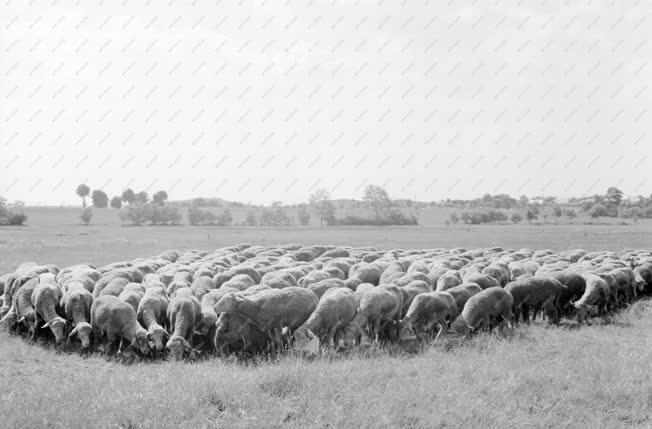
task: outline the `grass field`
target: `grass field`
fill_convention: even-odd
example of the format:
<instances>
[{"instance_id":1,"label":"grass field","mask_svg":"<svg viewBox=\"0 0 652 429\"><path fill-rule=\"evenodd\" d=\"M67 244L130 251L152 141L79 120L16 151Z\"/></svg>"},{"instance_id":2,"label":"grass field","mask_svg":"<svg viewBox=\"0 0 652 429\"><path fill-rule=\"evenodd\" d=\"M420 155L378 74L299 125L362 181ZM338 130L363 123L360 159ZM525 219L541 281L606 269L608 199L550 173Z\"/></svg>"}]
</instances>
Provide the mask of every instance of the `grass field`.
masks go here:
<instances>
[{"instance_id":1,"label":"grass field","mask_svg":"<svg viewBox=\"0 0 652 429\"><path fill-rule=\"evenodd\" d=\"M594 325L573 329L571 322L556 328L541 326L519 327L514 338L481 336L462 344L451 337L416 354L367 349L350 356L327 356L311 362L290 356L254 365L213 359L191 363L139 363L127 366L96 356L57 353L0 332L0 427L282 427L387 428L472 427L652 427L652 344L652 301L641 301L609 321L597 320ZM650 248L652 229L649 225L529 225L401 227L381 228L245 228L80 226L72 224L53 224L18 228L0 228L0 272L6 272L25 260L63 265L86 261L99 264L155 254L166 249L211 249L236 243L274 244L291 242L372 245L385 249L409 248L501 246L505 247L611 249Z\"/></svg>"}]
</instances>

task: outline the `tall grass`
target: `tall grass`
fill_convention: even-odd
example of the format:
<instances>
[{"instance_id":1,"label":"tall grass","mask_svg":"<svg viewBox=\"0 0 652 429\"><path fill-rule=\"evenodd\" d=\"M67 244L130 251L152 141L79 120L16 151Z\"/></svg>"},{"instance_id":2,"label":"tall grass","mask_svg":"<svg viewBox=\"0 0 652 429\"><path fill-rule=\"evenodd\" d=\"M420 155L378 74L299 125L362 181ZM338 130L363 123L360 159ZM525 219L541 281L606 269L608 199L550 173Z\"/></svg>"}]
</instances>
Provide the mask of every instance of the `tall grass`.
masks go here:
<instances>
[{"instance_id":1,"label":"tall grass","mask_svg":"<svg viewBox=\"0 0 652 429\"><path fill-rule=\"evenodd\" d=\"M652 341L652 301L641 301L608 321L574 329L568 327L520 326L513 337L482 335L465 342L450 338L415 355L379 348L346 355L328 355L312 361L289 355L276 360L252 364L214 359L193 363L162 362L122 365L99 358L60 353L27 344L18 338L0 334L1 375L0 412L2 427L229 427L429 428L434 427L650 427L652 423Z\"/></svg>"}]
</instances>

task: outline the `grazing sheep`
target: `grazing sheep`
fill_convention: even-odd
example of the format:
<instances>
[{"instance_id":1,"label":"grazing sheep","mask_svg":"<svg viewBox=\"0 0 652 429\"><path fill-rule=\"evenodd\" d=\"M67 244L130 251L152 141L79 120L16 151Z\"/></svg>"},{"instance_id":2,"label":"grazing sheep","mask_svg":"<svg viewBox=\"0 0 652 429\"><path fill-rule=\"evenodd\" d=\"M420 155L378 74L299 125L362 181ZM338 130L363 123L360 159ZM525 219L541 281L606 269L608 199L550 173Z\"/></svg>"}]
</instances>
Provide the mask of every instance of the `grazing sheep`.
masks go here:
<instances>
[{"instance_id":1,"label":"grazing sheep","mask_svg":"<svg viewBox=\"0 0 652 429\"><path fill-rule=\"evenodd\" d=\"M114 346L117 340L122 339L119 350L122 350L126 340L129 344L127 345L145 354L149 351L147 331L138 323L136 314L131 305L112 295L102 295L94 299L91 309L91 325L98 337L106 335L105 353L111 354Z\"/></svg>"},{"instance_id":2,"label":"grazing sheep","mask_svg":"<svg viewBox=\"0 0 652 429\"><path fill-rule=\"evenodd\" d=\"M475 283L479 285L483 290L492 287L498 287L502 286L500 282L490 275L478 273L479 274L472 274L467 276L463 278L464 283Z\"/></svg>"},{"instance_id":3,"label":"grazing sheep","mask_svg":"<svg viewBox=\"0 0 652 429\"><path fill-rule=\"evenodd\" d=\"M282 330L285 326L292 332L304 323L317 306L318 298L312 291L300 287L292 286L287 288L265 290L255 295L247 297L232 293L226 295L215 305L215 310L219 315L217 325L217 332L223 333L229 330L229 315L236 313L257 327L264 332L270 332L277 343L280 344Z\"/></svg>"},{"instance_id":4,"label":"grazing sheep","mask_svg":"<svg viewBox=\"0 0 652 429\"><path fill-rule=\"evenodd\" d=\"M441 334L446 332L447 326L450 322L456 318L459 314L455 300L452 295L447 292L436 292L421 293L414 298L401 324L401 337L405 337L408 332L413 332L419 339L423 339L432 335L434 327L438 324L440 328L435 339L436 340Z\"/></svg>"},{"instance_id":5,"label":"grazing sheep","mask_svg":"<svg viewBox=\"0 0 652 429\"><path fill-rule=\"evenodd\" d=\"M500 286L505 286L510 279L509 269L505 266L500 264L493 264L486 267L482 270L482 274L485 274L495 279L499 282ZM472 281L478 283L483 288L483 284L475 279L469 279L465 281Z\"/></svg>"},{"instance_id":6,"label":"grazing sheep","mask_svg":"<svg viewBox=\"0 0 652 429\"><path fill-rule=\"evenodd\" d=\"M467 282L462 284L445 291L453 296L459 312L460 314L466 303L470 298L483 290L477 283Z\"/></svg>"},{"instance_id":7,"label":"grazing sheep","mask_svg":"<svg viewBox=\"0 0 652 429\"><path fill-rule=\"evenodd\" d=\"M403 294L403 301L400 318L402 318L406 315L409 308L413 300L418 294L430 292L429 287L427 283L421 280L417 280L410 283L400 288Z\"/></svg>"},{"instance_id":8,"label":"grazing sheep","mask_svg":"<svg viewBox=\"0 0 652 429\"><path fill-rule=\"evenodd\" d=\"M354 293L349 288L335 288L327 291L320 299L315 310L310 316L294 333L297 349L313 353L319 350L320 344L337 347L343 332L345 326L352 321L356 314L357 305Z\"/></svg>"},{"instance_id":9,"label":"grazing sheep","mask_svg":"<svg viewBox=\"0 0 652 429\"><path fill-rule=\"evenodd\" d=\"M202 297L200 302L201 318L198 328L199 334L210 337L214 330L218 319L218 316L215 311L214 307L221 298L227 294L233 292L238 292L238 289L227 287L223 287L211 290Z\"/></svg>"},{"instance_id":10,"label":"grazing sheep","mask_svg":"<svg viewBox=\"0 0 652 429\"><path fill-rule=\"evenodd\" d=\"M560 302L562 296L567 288L561 283L555 279L550 277L537 277L527 276L506 284L505 289L513 296L513 307L512 312L517 323L522 313L524 322L529 323L529 312L531 308L534 311L533 316L533 320L536 315L537 311L544 307L550 310L552 314L552 319L554 323L558 323L561 311Z\"/></svg>"},{"instance_id":11,"label":"grazing sheep","mask_svg":"<svg viewBox=\"0 0 652 429\"><path fill-rule=\"evenodd\" d=\"M609 287L605 280L596 274L588 273L583 276L586 282L586 286L585 291L581 298L573 303L576 310L577 319L579 323L583 322L588 312L598 313L596 314L601 315L606 313L609 300Z\"/></svg>"},{"instance_id":12,"label":"grazing sheep","mask_svg":"<svg viewBox=\"0 0 652 429\"><path fill-rule=\"evenodd\" d=\"M572 302L580 298L584 293L586 286L586 281L584 277L577 273L570 271L542 272L539 270L536 275L536 277L551 277L557 280L567 287L563 291L560 301L560 306L562 310L562 313L568 313L568 309L573 308Z\"/></svg>"},{"instance_id":13,"label":"grazing sheep","mask_svg":"<svg viewBox=\"0 0 652 429\"><path fill-rule=\"evenodd\" d=\"M61 304L68 320L72 320L73 329L68 335L69 340L76 335L80 341L82 350L90 348L90 336L92 328L90 321L91 308L93 300L92 295L82 283L73 283L69 284L68 290L63 295L61 299Z\"/></svg>"},{"instance_id":14,"label":"grazing sheep","mask_svg":"<svg viewBox=\"0 0 652 429\"><path fill-rule=\"evenodd\" d=\"M193 292L193 293L200 301L204 295L210 291L216 289L216 284L212 277L206 276L200 276L195 278L193 282L190 286Z\"/></svg>"},{"instance_id":15,"label":"grazing sheep","mask_svg":"<svg viewBox=\"0 0 652 429\"><path fill-rule=\"evenodd\" d=\"M224 355L231 353L237 353L248 354L259 353L269 349L272 339L268 333L260 329L254 324L248 321L238 314L234 313L229 315L228 329L221 332L215 332L213 344L215 350Z\"/></svg>"},{"instance_id":16,"label":"grazing sheep","mask_svg":"<svg viewBox=\"0 0 652 429\"><path fill-rule=\"evenodd\" d=\"M145 293L139 303L136 313L138 322L147 329L147 338L150 349L159 352L164 350L167 339L169 336L165 328L168 324L167 315L167 309L169 302L167 295L163 287L150 287Z\"/></svg>"},{"instance_id":17,"label":"grazing sheep","mask_svg":"<svg viewBox=\"0 0 652 429\"><path fill-rule=\"evenodd\" d=\"M312 284L331 278L331 275L325 271L321 270L313 270L299 279L297 283L299 286L306 287L310 286Z\"/></svg>"},{"instance_id":18,"label":"grazing sheep","mask_svg":"<svg viewBox=\"0 0 652 429\"><path fill-rule=\"evenodd\" d=\"M464 333L468 335L470 332L481 329L490 331L493 327L493 323L501 322L506 323L511 327L511 323L513 319L512 309L514 300L511 294L507 291L500 287L494 287L485 289L469 298L460 314L452 324L452 328L458 333Z\"/></svg>"},{"instance_id":19,"label":"grazing sheep","mask_svg":"<svg viewBox=\"0 0 652 429\"><path fill-rule=\"evenodd\" d=\"M93 294L94 298L99 296L110 295L118 297L129 283L130 283L128 279L123 277L118 277L111 280L95 295L95 288Z\"/></svg>"},{"instance_id":20,"label":"grazing sheep","mask_svg":"<svg viewBox=\"0 0 652 429\"><path fill-rule=\"evenodd\" d=\"M361 329L366 328L369 337L377 342L380 338L381 329L384 325L392 323L400 316L402 305L402 293L398 287L400 299L394 291L388 288L380 286L366 292L361 298L357 314L353 322Z\"/></svg>"},{"instance_id":21,"label":"grazing sheep","mask_svg":"<svg viewBox=\"0 0 652 429\"><path fill-rule=\"evenodd\" d=\"M145 290L140 284L134 283L128 283L124 288L118 296L118 298L129 304L133 307L135 312L137 312L139 304L144 295Z\"/></svg>"},{"instance_id":22,"label":"grazing sheep","mask_svg":"<svg viewBox=\"0 0 652 429\"><path fill-rule=\"evenodd\" d=\"M184 296L177 296L169 302L167 309L167 315L172 333L166 345L166 349L170 351L170 356L176 360L181 360L186 352L193 352L192 344L195 328L201 317L201 308L200 304L194 296L190 297Z\"/></svg>"},{"instance_id":23,"label":"grazing sheep","mask_svg":"<svg viewBox=\"0 0 652 429\"><path fill-rule=\"evenodd\" d=\"M310 290L316 294L319 299L330 289L335 288L342 288L346 286L343 281L339 279L335 278L329 278L324 280L314 283L308 285L306 289Z\"/></svg>"},{"instance_id":24,"label":"grazing sheep","mask_svg":"<svg viewBox=\"0 0 652 429\"><path fill-rule=\"evenodd\" d=\"M379 266L372 264L357 264L352 266L348 273L348 278L355 277L359 278L362 283L370 283L375 285L379 285L381 274L381 270Z\"/></svg>"},{"instance_id":25,"label":"grazing sheep","mask_svg":"<svg viewBox=\"0 0 652 429\"><path fill-rule=\"evenodd\" d=\"M31 300L32 295L38 283L38 278L32 278L22 285L13 294L11 307L9 311L4 317L1 322L5 324L10 331L17 329L22 326L27 329L28 334L33 338L35 334L35 329L36 317L34 307Z\"/></svg>"},{"instance_id":26,"label":"grazing sheep","mask_svg":"<svg viewBox=\"0 0 652 429\"><path fill-rule=\"evenodd\" d=\"M442 292L446 290L459 285L463 283L461 277L457 271L450 270L445 273L439 277L436 283L436 292Z\"/></svg>"},{"instance_id":27,"label":"grazing sheep","mask_svg":"<svg viewBox=\"0 0 652 429\"><path fill-rule=\"evenodd\" d=\"M36 333L39 327L40 321L46 321L42 328L50 328L55 338L56 343L59 344L65 340L65 328L67 323L64 318L58 316L57 309L60 303L62 296L61 288L54 282L54 279L46 279L42 282L39 278L39 283L35 288L31 298L35 313L34 333Z\"/></svg>"},{"instance_id":28,"label":"grazing sheep","mask_svg":"<svg viewBox=\"0 0 652 429\"><path fill-rule=\"evenodd\" d=\"M651 291L652 287L652 263L644 263L633 268L635 279L634 281L638 291L642 292L646 291Z\"/></svg>"}]
</instances>

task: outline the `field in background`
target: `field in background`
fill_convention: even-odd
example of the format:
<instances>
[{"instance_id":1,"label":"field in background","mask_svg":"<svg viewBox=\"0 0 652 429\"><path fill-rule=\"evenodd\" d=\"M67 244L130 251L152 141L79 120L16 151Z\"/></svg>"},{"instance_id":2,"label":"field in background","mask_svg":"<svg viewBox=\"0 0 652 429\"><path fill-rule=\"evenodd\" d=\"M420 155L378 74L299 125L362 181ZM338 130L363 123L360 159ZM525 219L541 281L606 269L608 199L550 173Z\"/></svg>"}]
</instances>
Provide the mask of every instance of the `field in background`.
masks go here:
<instances>
[{"instance_id":1,"label":"field in background","mask_svg":"<svg viewBox=\"0 0 652 429\"><path fill-rule=\"evenodd\" d=\"M81 207L27 207L23 210L28 217L27 224L33 226L45 226L78 225L80 221ZM420 226L443 226L453 212L460 214L465 210L443 207L428 207L420 209L400 209L405 214L414 214L419 220ZM593 219L584 215L580 215L574 219L563 216L558 219L548 215L547 224L553 225L557 223L562 224L580 225L585 223L604 224L618 224L623 220L616 218L604 217ZM93 209L93 218L91 223L95 225L111 225L118 226L122 224L119 215L119 210L107 208L103 209ZM366 217L372 216L370 210L366 208L336 207L336 217L342 217L350 215ZM243 222L251 208L237 208L229 208L235 224ZM639 224L644 224L652 225L652 219L639 219L636 224L630 219L626 219L627 223L634 225ZM311 212L310 226L319 226L319 219L317 213ZM295 219L296 225L296 208L283 208L288 216ZM219 216L225 209L221 207L203 208ZM181 208L182 218L182 223L187 224L186 208ZM261 209L252 209L259 214ZM511 210L523 214L522 210ZM537 221L543 223L543 216Z\"/></svg>"},{"instance_id":2,"label":"field in background","mask_svg":"<svg viewBox=\"0 0 652 429\"><path fill-rule=\"evenodd\" d=\"M100 358L58 353L0 333L0 360L2 364L0 398L1 427L171 427L335 427L339 428L520 427L650 427L652 423L652 348L649 340L652 329L652 301L641 301L610 321L596 320L594 325L574 329L571 321L560 327L519 327L514 338L480 336L463 344L451 337L414 355L367 349L350 356L329 356L310 362L291 356L255 365L211 359L194 363L161 362L125 365ZM511 225L336 228L295 227L273 228L243 227L123 227L107 220L105 225L80 226L67 219L61 209L39 211L52 223L18 228L0 228L0 273L4 273L26 260L63 265L85 262L100 264L156 254L166 249L211 249L243 242L267 245L292 242L376 246L383 249L492 246L564 249L569 248L600 249L651 248L652 227L648 222L635 225ZM105 213L95 215L98 224Z\"/></svg>"}]
</instances>

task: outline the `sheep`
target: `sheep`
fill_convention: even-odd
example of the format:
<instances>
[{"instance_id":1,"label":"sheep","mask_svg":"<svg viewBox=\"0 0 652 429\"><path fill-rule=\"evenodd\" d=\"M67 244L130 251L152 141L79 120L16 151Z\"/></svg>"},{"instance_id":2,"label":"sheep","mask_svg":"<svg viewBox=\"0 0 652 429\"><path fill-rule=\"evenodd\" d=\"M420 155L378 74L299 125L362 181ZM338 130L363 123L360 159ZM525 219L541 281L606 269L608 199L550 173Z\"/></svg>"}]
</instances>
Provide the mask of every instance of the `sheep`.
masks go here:
<instances>
[{"instance_id":1,"label":"sheep","mask_svg":"<svg viewBox=\"0 0 652 429\"><path fill-rule=\"evenodd\" d=\"M343 281L339 279L335 278L329 278L324 280L314 283L308 285L307 289L310 290L316 294L319 299L330 289L335 288L341 288L346 286Z\"/></svg>"},{"instance_id":2,"label":"sheep","mask_svg":"<svg viewBox=\"0 0 652 429\"><path fill-rule=\"evenodd\" d=\"M201 335L208 336L215 328L218 317L214 308L218 301L229 292L238 292L238 289L227 287L222 287L220 288L211 290L202 297L200 303L201 315L201 319L198 330Z\"/></svg>"},{"instance_id":3,"label":"sheep","mask_svg":"<svg viewBox=\"0 0 652 429\"><path fill-rule=\"evenodd\" d=\"M374 289L375 287L377 287L372 284L368 283L362 283L356 287L355 293L354 293L358 307L359 307L360 301L363 295L367 292Z\"/></svg>"},{"instance_id":4,"label":"sheep","mask_svg":"<svg viewBox=\"0 0 652 429\"><path fill-rule=\"evenodd\" d=\"M410 283L400 288L403 294L403 301L400 318L404 317L408 310L414 298L419 294L429 292L429 287L427 283L423 281L417 280Z\"/></svg>"},{"instance_id":5,"label":"sheep","mask_svg":"<svg viewBox=\"0 0 652 429\"><path fill-rule=\"evenodd\" d=\"M118 297L124 289L126 285L130 283L128 279L123 277L118 277L109 281L96 295L94 290L93 294L94 298L99 296L110 295Z\"/></svg>"},{"instance_id":6,"label":"sheep","mask_svg":"<svg viewBox=\"0 0 652 429\"><path fill-rule=\"evenodd\" d=\"M436 283L436 292L442 292L446 290L459 285L463 283L461 277L457 271L450 270L445 273L439 277Z\"/></svg>"},{"instance_id":7,"label":"sheep","mask_svg":"<svg viewBox=\"0 0 652 429\"><path fill-rule=\"evenodd\" d=\"M485 274L495 279L499 282L501 286L505 286L510 278L509 271L505 265L495 263L486 267L482 270L482 274ZM465 280L468 281L473 281L477 283L482 287L482 283L481 283L474 279L475 280Z\"/></svg>"},{"instance_id":8,"label":"sheep","mask_svg":"<svg viewBox=\"0 0 652 429\"><path fill-rule=\"evenodd\" d=\"M652 263L644 263L633 268L635 279L634 281L638 291L643 292L651 289L652 285Z\"/></svg>"},{"instance_id":9,"label":"sheep","mask_svg":"<svg viewBox=\"0 0 652 429\"><path fill-rule=\"evenodd\" d=\"M467 301L474 295L484 290L476 283L466 282L445 291L453 296L459 312L461 313L462 310Z\"/></svg>"},{"instance_id":10,"label":"sheep","mask_svg":"<svg viewBox=\"0 0 652 429\"><path fill-rule=\"evenodd\" d=\"M169 302L167 295L163 287L150 287L145 293L139 303L136 313L138 322L147 329L148 346L152 351L160 352L164 350L167 339L169 336L165 328L168 323L167 316L167 309Z\"/></svg>"},{"instance_id":11,"label":"sheep","mask_svg":"<svg viewBox=\"0 0 652 429\"><path fill-rule=\"evenodd\" d=\"M514 300L511 294L507 291L500 287L493 287L485 289L469 298L460 314L451 325L455 332L467 334L478 329L489 330L493 329L492 322L497 322L506 323L511 329L513 317L512 310Z\"/></svg>"},{"instance_id":12,"label":"sheep","mask_svg":"<svg viewBox=\"0 0 652 429\"><path fill-rule=\"evenodd\" d=\"M327 290L319 301L316 308L309 317L294 333L294 338L298 349L309 352L316 352L321 344L329 346L337 347L343 332L345 326L352 321L356 314L357 305L354 293L349 288L336 288Z\"/></svg>"},{"instance_id":13,"label":"sheep","mask_svg":"<svg viewBox=\"0 0 652 429\"><path fill-rule=\"evenodd\" d=\"M134 283L128 283L124 288L118 296L118 298L128 303L133 307L135 312L137 312L140 301L143 297L145 292L144 288L140 284Z\"/></svg>"},{"instance_id":14,"label":"sheep","mask_svg":"<svg viewBox=\"0 0 652 429\"><path fill-rule=\"evenodd\" d=\"M567 288L561 283L555 279L550 277L531 277L522 277L515 281L508 283L504 288L513 296L513 307L512 311L517 323L522 313L524 322L529 323L529 309L534 310L533 319L536 317L536 312L543 307L548 308L552 313L552 319L554 323L558 323L561 310L560 305L561 298Z\"/></svg>"},{"instance_id":15,"label":"sheep","mask_svg":"<svg viewBox=\"0 0 652 429\"><path fill-rule=\"evenodd\" d=\"M213 343L213 348L221 354L238 353L249 354L261 352L269 349L272 339L268 333L263 331L237 313L229 314L228 329L221 332L215 332Z\"/></svg>"},{"instance_id":16,"label":"sheep","mask_svg":"<svg viewBox=\"0 0 652 429\"><path fill-rule=\"evenodd\" d=\"M356 264L351 267L348 273L348 278L356 277L360 279L362 283L370 283L375 285L379 285L381 274L381 269L377 265L371 264Z\"/></svg>"},{"instance_id":17,"label":"sheep","mask_svg":"<svg viewBox=\"0 0 652 429\"><path fill-rule=\"evenodd\" d=\"M577 319L579 323L583 322L588 312L596 312L600 315L606 313L609 297L609 287L604 279L597 275L592 273L583 274L586 282L586 286L584 294L576 301L573 304L576 310Z\"/></svg>"},{"instance_id":18,"label":"sheep","mask_svg":"<svg viewBox=\"0 0 652 429\"><path fill-rule=\"evenodd\" d=\"M193 291L193 293L197 298L197 299L201 300L203 296L211 290L216 289L216 285L212 277L204 276L196 277L190 287Z\"/></svg>"},{"instance_id":19,"label":"sheep","mask_svg":"<svg viewBox=\"0 0 652 429\"><path fill-rule=\"evenodd\" d=\"M400 314L402 303L402 294L399 289L400 299L396 294L394 290L380 286L366 292L361 298L357 314L352 322L361 330L366 327L369 337L377 343L380 339L381 328L386 325L394 322Z\"/></svg>"},{"instance_id":20,"label":"sheep","mask_svg":"<svg viewBox=\"0 0 652 429\"><path fill-rule=\"evenodd\" d=\"M217 325L217 332L224 333L229 329L229 315L235 312L264 332L270 332L275 341L280 344L282 330L285 326L292 332L304 323L317 306L318 300L317 296L311 291L300 287L291 286L281 289L275 289L265 290L255 295L247 297L232 293L226 295L215 305L215 310L219 315Z\"/></svg>"},{"instance_id":21,"label":"sheep","mask_svg":"<svg viewBox=\"0 0 652 429\"><path fill-rule=\"evenodd\" d=\"M170 301L167 310L167 315L172 332L170 337L165 346L174 360L181 360L185 352L193 352L192 344L195 328L201 317L201 308L200 304L194 296L177 296Z\"/></svg>"},{"instance_id":22,"label":"sheep","mask_svg":"<svg viewBox=\"0 0 652 429\"><path fill-rule=\"evenodd\" d=\"M41 320L46 321L42 328L49 328L54 335L56 343L59 344L63 342L65 338L64 332L67 322L64 318L58 316L57 309L60 303L62 297L62 293L61 289L54 281L46 278L44 282L40 279L32 294L31 299L35 311L34 334L37 332Z\"/></svg>"},{"instance_id":23,"label":"sheep","mask_svg":"<svg viewBox=\"0 0 652 429\"><path fill-rule=\"evenodd\" d=\"M148 338L147 331L138 323L136 313L129 304L112 295L102 295L95 298L91 306L91 326L97 337L106 336L106 344L103 352L108 354L112 353L116 340L122 339L119 351L122 350L125 340L129 342L129 346L146 355L149 351Z\"/></svg>"},{"instance_id":24,"label":"sheep","mask_svg":"<svg viewBox=\"0 0 652 429\"><path fill-rule=\"evenodd\" d=\"M297 283L298 285L303 287L307 287L312 284L331 278L330 274L322 270L313 270L299 279Z\"/></svg>"},{"instance_id":25,"label":"sheep","mask_svg":"<svg viewBox=\"0 0 652 429\"><path fill-rule=\"evenodd\" d=\"M483 290L492 287L498 287L502 286L500 281L496 280L495 278L491 276L486 274L479 273L477 274L471 274L463 278L464 283L475 283L479 285Z\"/></svg>"},{"instance_id":26,"label":"sheep","mask_svg":"<svg viewBox=\"0 0 652 429\"><path fill-rule=\"evenodd\" d=\"M560 306L563 313L567 313L569 308L573 308L571 302L576 300L583 295L586 287L586 281L582 275L571 271L565 271L547 272L538 270L535 277L550 277L555 279L567 287L562 291L562 295L560 301Z\"/></svg>"},{"instance_id":27,"label":"sheep","mask_svg":"<svg viewBox=\"0 0 652 429\"><path fill-rule=\"evenodd\" d=\"M269 272L263 275L260 283L276 289L280 289L295 286L298 284L294 276L288 272L283 270Z\"/></svg>"},{"instance_id":28,"label":"sheep","mask_svg":"<svg viewBox=\"0 0 652 429\"><path fill-rule=\"evenodd\" d=\"M454 297L448 292L436 292L431 292L418 294L413 300L401 324L401 337L406 337L408 332L414 332L418 339L423 339L432 334L432 331L435 325L439 325L439 330L435 338L436 341L441 334L446 332L448 323L456 318L459 313Z\"/></svg>"},{"instance_id":29,"label":"sheep","mask_svg":"<svg viewBox=\"0 0 652 429\"><path fill-rule=\"evenodd\" d=\"M90 347L90 336L92 329L90 322L91 307L93 300L93 296L82 283L76 283L74 282L69 284L67 291L63 293L61 300L61 306L64 310L67 319L72 321L73 329L68 335L69 340L75 335L80 339L82 351Z\"/></svg>"},{"instance_id":30,"label":"sheep","mask_svg":"<svg viewBox=\"0 0 652 429\"><path fill-rule=\"evenodd\" d=\"M13 293L11 307L9 311L0 322L5 324L9 330L13 330L23 326L27 329L29 335L33 338L35 334L35 329L36 317L34 307L31 300L31 297L38 283L38 278L32 278L20 287Z\"/></svg>"}]
</instances>

